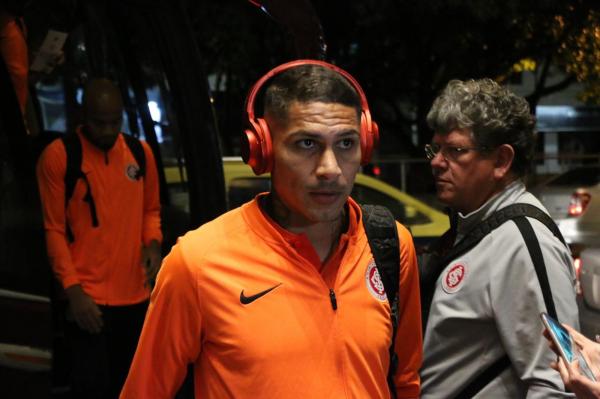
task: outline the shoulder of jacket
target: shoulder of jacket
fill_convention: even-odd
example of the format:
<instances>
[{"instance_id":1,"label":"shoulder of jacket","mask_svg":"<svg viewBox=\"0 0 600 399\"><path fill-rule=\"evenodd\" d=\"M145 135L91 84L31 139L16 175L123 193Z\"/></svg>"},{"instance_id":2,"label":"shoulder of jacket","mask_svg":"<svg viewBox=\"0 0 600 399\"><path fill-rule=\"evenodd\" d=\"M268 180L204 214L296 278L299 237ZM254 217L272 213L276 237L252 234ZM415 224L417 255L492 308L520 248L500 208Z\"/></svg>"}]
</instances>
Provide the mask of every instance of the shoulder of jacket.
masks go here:
<instances>
[{"instance_id":1,"label":"shoulder of jacket","mask_svg":"<svg viewBox=\"0 0 600 399\"><path fill-rule=\"evenodd\" d=\"M59 163L61 162L66 164L66 148L61 138L57 138L48 144L42 151L39 157L38 161L45 163Z\"/></svg>"},{"instance_id":2,"label":"shoulder of jacket","mask_svg":"<svg viewBox=\"0 0 600 399\"><path fill-rule=\"evenodd\" d=\"M204 224L193 230L188 231L186 234L179 238L178 242L182 245L182 251L187 252L202 253L209 249L215 249L215 247L223 245L235 245L235 240L239 235L236 233L245 228L245 222L242 216L240 208L236 208L219 216L215 219Z\"/></svg>"},{"instance_id":3,"label":"shoulder of jacket","mask_svg":"<svg viewBox=\"0 0 600 399\"><path fill-rule=\"evenodd\" d=\"M412 235L409 229L401 223L397 221L396 220L396 225L398 233L398 238L399 236L400 241L405 240L407 239L412 240Z\"/></svg>"},{"instance_id":4,"label":"shoulder of jacket","mask_svg":"<svg viewBox=\"0 0 600 399\"><path fill-rule=\"evenodd\" d=\"M135 138L141 145L143 149L147 152L152 152L152 150L148 142L144 140Z\"/></svg>"}]
</instances>

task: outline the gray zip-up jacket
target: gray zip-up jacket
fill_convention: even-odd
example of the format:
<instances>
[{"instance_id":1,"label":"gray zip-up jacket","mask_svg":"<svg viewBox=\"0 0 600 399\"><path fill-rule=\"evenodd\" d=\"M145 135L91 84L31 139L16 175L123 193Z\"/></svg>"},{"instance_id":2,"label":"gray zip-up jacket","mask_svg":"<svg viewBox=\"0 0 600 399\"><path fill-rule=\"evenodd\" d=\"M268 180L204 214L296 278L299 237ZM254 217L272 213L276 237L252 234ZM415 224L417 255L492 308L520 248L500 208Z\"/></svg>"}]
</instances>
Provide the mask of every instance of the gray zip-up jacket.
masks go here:
<instances>
[{"instance_id":1,"label":"gray zip-up jacket","mask_svg":"<svg viewBox=\"0 0 600 399\"><path fill-rule=\"evenodd\" d=\"M539 313L546 310L539 281L523 237L514 222L508 221L482 239L474 248L448 264L437 280L424 339L424 359L421 371L422 385L422 398L451 398L458 394L476 375L505 354L509 356L512 366L486 386L476 397L481 398L551 398L574 397L565 392L561 377L548 366L556 358L542 335L543 327ZM575 289L575 275L570 252L539 220L528 218L540 244L557 313L560 321L579 328ZM534 196L527 192L523 183L518 179L471 214L458 215L457 242L474 226L497 210L514 203L528 203L547 211Z\"/></svg>"}]
</instances>

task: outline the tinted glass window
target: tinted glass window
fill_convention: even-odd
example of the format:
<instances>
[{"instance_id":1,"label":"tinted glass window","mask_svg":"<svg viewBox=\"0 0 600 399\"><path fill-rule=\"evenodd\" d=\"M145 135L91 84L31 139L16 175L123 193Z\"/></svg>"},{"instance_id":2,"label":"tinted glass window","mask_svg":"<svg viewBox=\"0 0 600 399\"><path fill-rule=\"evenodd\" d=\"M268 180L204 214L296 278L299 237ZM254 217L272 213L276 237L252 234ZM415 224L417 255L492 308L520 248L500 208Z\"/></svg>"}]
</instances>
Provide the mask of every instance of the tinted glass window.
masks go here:
<instances>
[{"instance_id":1,"label":"tinted glass window","mask_svg":"<svg viewBox=\"0 0 600 399\"><path fill-rule=\"evenodd\" d=\"M25 155L21 148L11 147L9 142L5 140L4 131L0 130L2 150L0 152L0 288L24 292L39 295L47 295L51 276L46 254L42 220L39 204L34 169L14 157Z\"/></svg>"},{"instance_id":2,"label":"tinted glass window","mask_svg":"<svg viewBox=\"0 0 600 399\"><path fill-rule=\"evenodd\" d=\"M554 180L548 185L552 186L591 186L600 183L600 167L586 167L584 168L577 168L569 171L560 176Z\"/></svg>"},{"instance_id":3,"label":"tinted glass window","mask_svg":"<svg viewBox=\"0 0 600 399\"><path fill-rule=\"evenodd\" d=\"M232 180L229 186L228 197L229 210L235 208L253 199L258 193L270 191L270 180L267 178L238 178Z\"/></svg>"}]
</instances>

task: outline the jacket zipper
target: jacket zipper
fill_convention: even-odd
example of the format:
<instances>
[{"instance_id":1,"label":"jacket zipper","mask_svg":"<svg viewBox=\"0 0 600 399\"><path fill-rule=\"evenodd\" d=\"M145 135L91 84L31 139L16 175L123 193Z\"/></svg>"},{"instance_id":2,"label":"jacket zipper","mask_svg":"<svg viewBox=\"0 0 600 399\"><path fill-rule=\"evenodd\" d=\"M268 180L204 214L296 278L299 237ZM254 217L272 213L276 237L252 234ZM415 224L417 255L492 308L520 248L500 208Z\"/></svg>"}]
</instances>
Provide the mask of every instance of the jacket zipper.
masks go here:
<instances>
[{"instance_id":1,"label":"jacket zipper","mask_svg":"<svg viewBox=\"0 0 600 399\"><path fill-rule=\"evenodd\" d=\"M335 293L333 289L331 287L329 290L329 295L332 308L335 312L337 309L337 301Z\"/></svg>"}]
</instances>

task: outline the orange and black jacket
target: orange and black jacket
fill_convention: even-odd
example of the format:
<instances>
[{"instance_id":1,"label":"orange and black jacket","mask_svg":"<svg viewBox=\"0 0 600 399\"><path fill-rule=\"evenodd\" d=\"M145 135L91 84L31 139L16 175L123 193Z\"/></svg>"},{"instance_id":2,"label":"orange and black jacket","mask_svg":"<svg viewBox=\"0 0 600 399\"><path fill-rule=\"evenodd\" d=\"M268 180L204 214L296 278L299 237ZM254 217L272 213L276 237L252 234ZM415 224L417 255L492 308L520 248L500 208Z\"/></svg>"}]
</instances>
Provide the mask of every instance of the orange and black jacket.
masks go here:
<instances>
[{"instance_id":1,"label":"orange and black jacket","mask_svg":"<svg viewBox=\"0 0 600 399\"><path fill-rule=\"evenodd\" d=\"M54 140L43 152L37 164L37 174L43 209L48 255L54 271L64 288L80 283L84 291L93 298L96 303L104 305L127 305L141 302L149 297L149 290L145 285L144 269L140 263L142 245L147 245L153 240L161 241L160 210L157 170L152 152L146 142L142 143L146 159L146 172L144 177L137 181L130 172L138 166L121 133L113 147L105 153L88 141L78 128L82 149L82 162L81 169L87 179L78 179L71 197L65 209L65 186L66 154L64 145L61 140ZM96 208L98 227L93 226L89 203L84 199L90 189ZM67 222L74 238L71 243L67 238Z\"/></svg>"},{"instance_id":2,"label":"orange and black jacket","mask_svg":"<svg viewBox=\"0 0 600 399\"><path fill-rule=\"evenodd\" d=\"M185 377L188 363L194 364L195 398L390 398L387 377L392 330L389 305L385 297L380 297L372 280L374 263L362 223L360 207L352 200L348 200L349 228L341 237L338 248L323 266L307 237L285 231L262 212L256 199L183 236L164 261L154 290L136 353L120 398L172 398ZM398 365L395 380L398 398L417 398L420 386L418 372L422 357L419 284L415 252L410 233L398 223L401 247L399 318L395 347L398 355ZM332 306L331 292L336 297L336 306Z\"/></svg>"}]
</instances>

